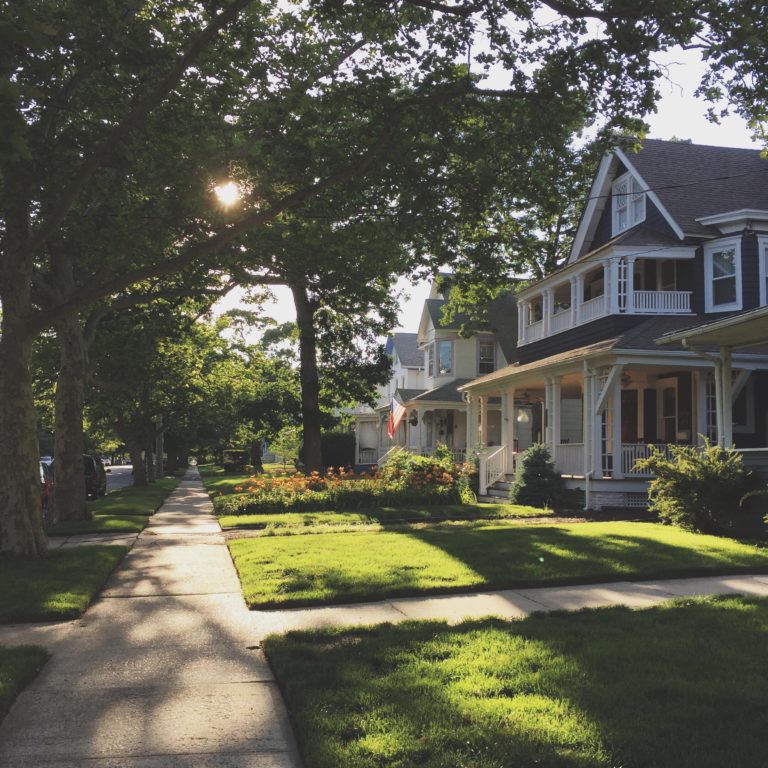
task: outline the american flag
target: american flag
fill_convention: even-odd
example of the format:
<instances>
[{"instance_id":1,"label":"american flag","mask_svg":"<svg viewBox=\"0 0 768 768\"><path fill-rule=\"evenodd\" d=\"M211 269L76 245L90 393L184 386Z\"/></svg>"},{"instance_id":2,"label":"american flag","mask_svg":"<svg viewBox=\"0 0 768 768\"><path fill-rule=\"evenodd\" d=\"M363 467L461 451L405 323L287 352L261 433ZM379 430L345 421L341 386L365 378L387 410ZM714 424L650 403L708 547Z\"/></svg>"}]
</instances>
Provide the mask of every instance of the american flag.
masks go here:
<instances>
[{"instance_id":1,"label":"american flag","mask_svg":"<svg viewBox=\"0 0 768 768\"><path fill-rule=\"evenodd\" d=\"M406 409L400 402L395 399L393 399L391 403L387 432L389 439L394 439L396 434L397 429L406 414Z\"/></svg>"}]
</instances>

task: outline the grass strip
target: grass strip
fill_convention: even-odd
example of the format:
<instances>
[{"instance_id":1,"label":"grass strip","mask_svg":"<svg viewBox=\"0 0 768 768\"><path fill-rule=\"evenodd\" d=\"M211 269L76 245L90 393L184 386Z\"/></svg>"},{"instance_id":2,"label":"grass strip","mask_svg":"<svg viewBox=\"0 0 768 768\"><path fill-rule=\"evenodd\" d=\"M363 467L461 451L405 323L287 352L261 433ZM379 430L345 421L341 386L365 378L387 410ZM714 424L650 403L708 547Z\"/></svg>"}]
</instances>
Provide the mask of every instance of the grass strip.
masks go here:
<instances>
[{"instance_id":1,"label":"grass strip","mask_svg":"<svg viewBox=\"0 0 768 768\"><path fill-rule=\"evenodd\" d=\"M122 488L92 502L88 502L88 509L94 517L90 520L60 522L50 527L46 532L51 536L59 536L94 533L140 532L145 526L149 517L156 512L168 496L180 483L180 477L165 477L148 486L130 486Z\"/></svg>"},{"instance_id":2,"label":"grass strip","mask_svg":"<svg viewBox=\"0 0 768 768\"><path fill-rule=\"evenodd\" d=\"M247 485L254 476L253 472L233 474L226 474L221 466L210 464L206 465L199 465L198 469L204 486L207 492L213 496L234 493L236 488ZM282 464L264 464L264 475L279 474L293 471L292 467L284 468Z\"/></svg>"},{"instance_id":3,"label":"grass strip","mask_svg":"<svg viewBox=\"0 0 768 768\"><path fill-rule=\"evenodd\" d=\"M531 526L502 521L492 524L405 527L401 530L371 533L328 533L311 536L291 536L233 539L228 542L249 607L327 604L381 599L390 596L606 581L630 578L660 578L711 573L768 572L768 548L725 538L695 534L667 526L645 523L589 523Z\"/></svg>"},{"instance_id":4,"label":"grass strip","mask_svg":"<svg viewBox=\"0 0 768 768\"><path fill-rule=\"evenodd\" d=\"M766 734L768 730L768 602L759 598L724 597L680 600L640 611L618 608L533 616L522 621L478 620L450 627L441 622L412 622L396 625L296 633L268 638L264 649L285 695L306 768L378 768L385 765L406 768L537 766L544 768L614 768L618 766L644 766L658 768L763 768L766 763Z\"/></svg>"},{"instance_id":5,"label":"grass strip","mask_svg":"<svg viewBox=\"0 0 768 768\"><path fill-rule=\"evenodd\" d=\"M509 504L473 504L469 505L448 505L400 508L392 507L378 507L359 512L337 512L333 511L265 513L246 515L227 515L219 517L219 522L223 528L236 528L267 529L276 533L283 529L297 530L322 526L335 526L373 525L377 523L426 522L449 520L494 519L541 517L554 515L552 510Z\"/></svg>"},{"instance_id":6,"label":"grass strip","mask_svg":"<svg viewBox=\"0 0 768 768\"><path fill-rule=\"evenodd\" d=\"M55 550L43 557L32 559L11 558L5 557L0 558L0 623L26 622L69 619L79 616L87 607L127 551L127 547L95 545Z\"/></svg>"},{"instance_id":7,"label":"grass strip","mask_svg":"<svg viewBox=\"0 0 768 768\"><path fill-rule=\"evenodd\" d=\"M0 720L2 719L19 693L39 672L49 657L48 653L42 648L34 646L26 646L8 647L0 646Z\"/></svg>"}]
</instances>

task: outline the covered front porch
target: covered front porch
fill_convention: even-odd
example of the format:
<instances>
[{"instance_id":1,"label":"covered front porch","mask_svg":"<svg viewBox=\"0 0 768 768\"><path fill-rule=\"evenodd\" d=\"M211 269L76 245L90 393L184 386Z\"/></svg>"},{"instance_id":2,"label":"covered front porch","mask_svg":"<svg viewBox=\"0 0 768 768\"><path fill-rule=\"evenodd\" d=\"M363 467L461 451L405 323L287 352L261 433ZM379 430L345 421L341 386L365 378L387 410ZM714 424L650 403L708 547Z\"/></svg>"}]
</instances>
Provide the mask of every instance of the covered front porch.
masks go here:
<instances>
[{"instance_id":1,"label":"covered front porch","mask_svg":"<svg viewBox=\"0 0 768 768\"><path fill-rule=\"evenodd\" d=\"M568 486L584 490L586 508L645 506L649 473L637 467L637 462L650 454L651 446L668 453L672 444L697 445L707 438L717 441L717 392L713 363L688 353L677 355L630 354L612 351L608 354L570 356L569 361L557 360L508 367L506 374L477 380L465 388L471 399L497 395L507 404L501 450L484 449L481 456L481 492L514 472L520 450L518 431L526 410L532 424L533 438L548 445L556 470L565 477ZM763 399L761 383L763 362L743 360L736 365L730 394L734 416L731 437L738 447L751 447L764 441L766 425L755 415L766 410L755 406ZM482 446L482 412L480 408L477 444Z\"/></svg>"}]
</instances>

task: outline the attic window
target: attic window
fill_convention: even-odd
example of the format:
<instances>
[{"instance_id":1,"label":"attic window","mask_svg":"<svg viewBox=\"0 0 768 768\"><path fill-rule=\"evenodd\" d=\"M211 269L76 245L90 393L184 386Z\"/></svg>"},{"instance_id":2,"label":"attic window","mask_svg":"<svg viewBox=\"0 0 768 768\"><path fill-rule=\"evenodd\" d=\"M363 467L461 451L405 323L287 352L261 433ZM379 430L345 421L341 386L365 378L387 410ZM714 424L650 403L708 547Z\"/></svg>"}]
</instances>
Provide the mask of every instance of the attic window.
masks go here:
<instances>
[{"instance_id":1,"label":"attic window","mask_svg":"<svg viewBox=\"0 0 768 768\"><path fill-rule=\"evenodd\" d=\"M626 173L615 180L612 187L613 225L613 232L614 236L645 220L645 193L642 189L639 182L630 174Z\"/></svg>"}]
</instances>

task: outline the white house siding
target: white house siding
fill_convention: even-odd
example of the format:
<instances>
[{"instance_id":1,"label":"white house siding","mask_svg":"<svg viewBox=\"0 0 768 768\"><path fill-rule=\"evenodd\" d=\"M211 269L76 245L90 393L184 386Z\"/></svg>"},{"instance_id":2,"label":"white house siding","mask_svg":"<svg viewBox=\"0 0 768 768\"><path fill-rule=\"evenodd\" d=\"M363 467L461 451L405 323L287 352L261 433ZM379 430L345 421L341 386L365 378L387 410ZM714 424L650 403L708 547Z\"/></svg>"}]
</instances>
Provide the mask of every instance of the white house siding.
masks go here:
<instances>
[{"instance_id":1,"label":"white house siding","mask_svg":"<svg viewBox=\"0 0 768 768\"><path fill-rule=\"evenodd\" d=\"M560 407L560 427L561 431L560 435L562 443L582 443L582 400L580 399L562 399Z\"/></svg>"}]
</instances>

